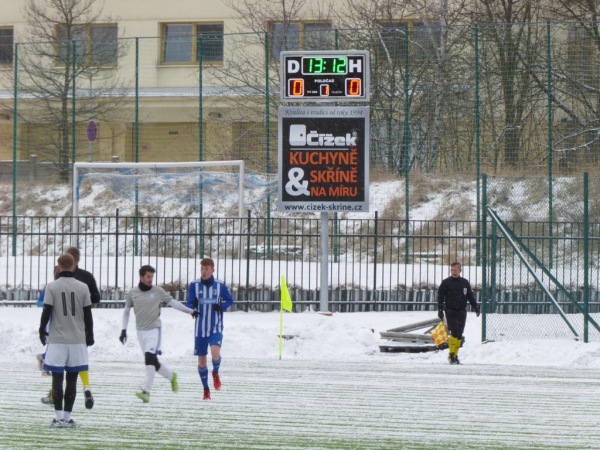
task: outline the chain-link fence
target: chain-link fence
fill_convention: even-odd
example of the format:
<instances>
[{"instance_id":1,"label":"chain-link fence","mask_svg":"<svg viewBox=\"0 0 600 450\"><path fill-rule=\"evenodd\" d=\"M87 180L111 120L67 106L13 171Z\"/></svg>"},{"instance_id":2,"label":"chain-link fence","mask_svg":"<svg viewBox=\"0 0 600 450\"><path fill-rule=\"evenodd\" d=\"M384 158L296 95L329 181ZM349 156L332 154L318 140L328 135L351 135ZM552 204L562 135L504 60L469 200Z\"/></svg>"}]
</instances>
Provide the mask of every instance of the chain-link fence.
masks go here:
<instances>
[{"instance_id":1,"label":"chain-link fence","mask_svg":"<svg viewBox=\"0 0 600 450\"><path fill-rule=\"evenodd\" d=\"M600 247L600 212L599 205L600 182L585 175L576 177L484 177L484 210L487 224L485 246L484 288L487 294L485 308L487 340L577 336L584 339L600 340L600 331L596 322L600 316L600 273L599 269ZM561 199L555 206L550 199Z\"/></svg>"},{"instance_id":2,"label":"chain-link fence","mask_svg":"<svg viewBox=\"0 0 600 450\"><path fill-rule=\"evenodd\" d=\"M505 24L442 27L439 23L398 23L366 29L297 29L291 26L271 33L224 34L207 30L177 30L176 37L109 39L115 35L94 25L91 39L15 45L13 71L2 72L4 94L1 104L9 120L0 119L0 177L10 187L15 215L25 212L19 197L32 183L68 181L74 161L116 161L126 162L189 161L244 159L251 170L272 175L277 167L277 108L279 104L279 51L292 49L319 50L368 50L371 58L371 101L370 160L372 177L397 176L406 178L406 204L411 194L409 179L416 170L427 173L467 174L479 180L480 171L543 172L570 171L597 162L599 149L597 136L598 54L593 28L581 23Z\"/></svg>"}]
</instances>

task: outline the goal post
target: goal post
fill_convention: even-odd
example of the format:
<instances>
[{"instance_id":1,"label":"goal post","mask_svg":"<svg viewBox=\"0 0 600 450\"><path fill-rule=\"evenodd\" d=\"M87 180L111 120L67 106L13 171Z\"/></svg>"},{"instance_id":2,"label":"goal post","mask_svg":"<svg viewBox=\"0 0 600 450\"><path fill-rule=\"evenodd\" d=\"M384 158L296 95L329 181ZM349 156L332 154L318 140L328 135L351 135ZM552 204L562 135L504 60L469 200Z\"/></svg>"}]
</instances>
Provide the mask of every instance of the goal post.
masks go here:
<instances>
[{"instance_id":1,"label":"goal post","mask_svg":"<svg viewBox=\"0 0 600 450\"><path fill-rule=\"evenodd\" d=\"M108 174L108 171L136 170L180 169L178 170L223 167L232 167L237 168L238 174L238 214L240 218L244 215L244 195L245 162L242 160L230 160L226 161L179 162L144 162L140 163L124 162L120 163L104 162L78 162L73 165L72 192L72 217L78 217L79 213L79 187L81 182L80 175L82 170L92 171L97 170Z\"/></svg>"}]
</instances>

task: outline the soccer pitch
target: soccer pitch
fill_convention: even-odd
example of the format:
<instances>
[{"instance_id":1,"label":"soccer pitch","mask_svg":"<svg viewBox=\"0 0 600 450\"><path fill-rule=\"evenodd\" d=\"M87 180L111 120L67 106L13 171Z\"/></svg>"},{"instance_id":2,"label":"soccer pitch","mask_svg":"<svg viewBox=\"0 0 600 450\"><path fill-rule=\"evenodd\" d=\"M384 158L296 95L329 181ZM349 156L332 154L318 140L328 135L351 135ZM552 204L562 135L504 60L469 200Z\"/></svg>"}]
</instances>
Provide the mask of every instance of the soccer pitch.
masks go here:
<instances>
[{"instance_id":1,"label":"soccer pitch","mask_svg":"<svg viewBox=\"0 0 600 450\"><path fill-rule=\"evenodd\" d=\"M91 411L84 409L80 382L73 416L79 425L74 429L50 429L53 410L39 401L50 386L50 378L40 376L33 361L4 362L0 377L0 449L193 449L200 448L223 449L537 449L545 448L570 449L598 448L600 440L597 370L516 366L431 364L403 355L387 354L360 361L265 360L225 356L221 372L223 383L221 391L212 391L213 400L203 401L194 357L164 359L167 365L179 373L180 392L172 393L168 382L157 375L149 404L143 404L133 395L143 376L142 361L92 361L90 374L96 403Z\"/></svg>"}]
</instances>

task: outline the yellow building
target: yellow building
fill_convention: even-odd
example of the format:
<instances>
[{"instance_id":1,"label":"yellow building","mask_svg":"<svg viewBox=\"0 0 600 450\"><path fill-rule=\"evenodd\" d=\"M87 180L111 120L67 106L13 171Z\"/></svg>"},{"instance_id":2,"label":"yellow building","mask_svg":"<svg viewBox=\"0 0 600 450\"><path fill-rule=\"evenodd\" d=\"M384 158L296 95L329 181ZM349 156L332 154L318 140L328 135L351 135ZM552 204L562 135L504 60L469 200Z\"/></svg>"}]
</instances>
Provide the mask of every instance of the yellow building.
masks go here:
<instances>
[{"instance_id":1,"label":"yellow building","mask_svg":"<svg viewBox=\"0 0 600 450\"><path fill-rule=\"evenodd\" d=\"M284 23L275 18L256 22L262 29L272 31L269 43L264 32L240 32L239 13L228 8L223 2L182 0L170 3L144 0L106 0L101 11L92 8L66 26L56 13L56 23L48 25L55 40L43 45L29 43L38 40L25 18L25 6L30 1L16 1L4 6L0 24L0 160L13 160L13 118L15 106L18 112L16 159L25 161L35 154L39 162L66 162L74 154L76 161L109 161L116 156L122 161L188 161L224 159L245 159L249 167L262 171L275 165L276 143L276 109L279 50L289 50L333 48L333 23L314 14ZM76 84L63 80L75 71ZM17 79L17 102L13 97L15 75ZM272 105L265 100L269 91Z\"/></svg>"}]
</instances>

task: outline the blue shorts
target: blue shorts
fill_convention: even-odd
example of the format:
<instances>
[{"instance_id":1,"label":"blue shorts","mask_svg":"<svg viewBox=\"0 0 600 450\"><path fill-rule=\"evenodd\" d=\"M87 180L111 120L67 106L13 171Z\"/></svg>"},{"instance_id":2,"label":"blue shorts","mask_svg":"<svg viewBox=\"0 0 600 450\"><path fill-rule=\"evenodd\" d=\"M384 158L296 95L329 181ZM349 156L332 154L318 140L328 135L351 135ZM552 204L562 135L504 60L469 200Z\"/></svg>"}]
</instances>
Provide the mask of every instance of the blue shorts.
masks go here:
<instances>
[{"instance_id":1,"label":"blue shorts","mask_svg":"<svg viewBox=\"0 0 600 450\"><path fill-rule=\"evenodd\" d=\"M221 347L223 338L223 334L220 332L216 332L207 337L199 337L199 336L195 338L195 344L194 355L199 356L207 356L209 346L217 346Z\"/></svg>"}]
</instances>

